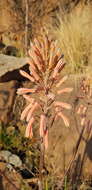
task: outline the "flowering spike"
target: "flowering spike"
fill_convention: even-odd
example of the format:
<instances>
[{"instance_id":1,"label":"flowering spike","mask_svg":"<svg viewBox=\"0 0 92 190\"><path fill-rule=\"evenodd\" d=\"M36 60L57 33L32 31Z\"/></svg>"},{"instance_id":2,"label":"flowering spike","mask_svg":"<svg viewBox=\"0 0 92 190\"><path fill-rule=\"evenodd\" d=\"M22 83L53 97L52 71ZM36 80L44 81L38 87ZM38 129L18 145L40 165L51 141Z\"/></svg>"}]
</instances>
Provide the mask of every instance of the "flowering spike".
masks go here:
<instances>
[{"instance_id":1,"label":"flowering spike","mask_svg":"<svg viewBox=\"0 0 92 190\"><path fill-rule=\"evenodd\" d=\"M33 134L32 129L32 124L34 123L35 119L32 117L29 122L26 128L25 137L30 138L32 138Z\"/></svg>"},{"instance_id":2,"label":"flowering spike","mask_svg":"<svg viewBox=\"0 0 92 190\"><path fill-rule=\"evenodd\" d=\"M69 109L71 108L70 104L69 104L62 102L56 101L57 97L57 94L68 93L72 91L72 88L65 88L61 90L57 90L53 87L58 87L67 80L67 76L63 77L60 81L59 76L61 71L65 65L65 64L62 60L61 50L58 48L56 42L48 37L47 35L42 34L39 38L39 40L35 39L33 43L31 43L31 50L29 50L29 54L30 58L29 61L29 68L30 74L28 74L24 71L20 70L21 75L27 78L31 81L34 82L35 87L31 89L26 88L22 88L18 89L17 93L20 95L24 95L23 96L29 103L29 104L24 110L21 115L21 119L27 118L25 119L28 123L25 136L30 138L33 134L32 129L32 125L35 119L35 117L39 115L39 111L37 115L35 111L41 108L40 111L40 128L39 126L40 137L42 137L45 149L47 149L48 145L48 134L49 124L48 126L46 125L50 123L46 121L50 120L48 119L54 118L53 122L57 117L61 117L63 120L66 126L69 126L69 122L66 116L64 116L62 112L63 108ZM49 114L53 108L54 105L54 110L56 114L54 117L52 116L53 112L52 110L52 114ZM52 126L52 122L50 122L51 124ZM85 108L84 111L85 113Z\"/></svg>"}]
</instances>

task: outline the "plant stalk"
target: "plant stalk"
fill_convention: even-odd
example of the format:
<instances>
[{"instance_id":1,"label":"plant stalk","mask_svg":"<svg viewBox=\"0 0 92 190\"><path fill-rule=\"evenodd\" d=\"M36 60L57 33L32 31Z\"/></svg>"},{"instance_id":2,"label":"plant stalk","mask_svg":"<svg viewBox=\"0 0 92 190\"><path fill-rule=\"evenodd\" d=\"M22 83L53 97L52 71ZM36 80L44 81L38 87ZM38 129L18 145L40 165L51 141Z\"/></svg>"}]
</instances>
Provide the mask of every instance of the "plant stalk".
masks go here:
<instances>
[{"instance_id":1,"label":"plant stalk","mask_svg":"<svg viewBox=\"0 0 92 190\"><path fill-rule=\"evenodd\" d=\"M40 158L39 171L39 180L38 187L39 185L39 190L43 190L43 175L44 161L44 154L45 152L43 139L41 139L40 150Z\"/></svg>"}]
</instances>

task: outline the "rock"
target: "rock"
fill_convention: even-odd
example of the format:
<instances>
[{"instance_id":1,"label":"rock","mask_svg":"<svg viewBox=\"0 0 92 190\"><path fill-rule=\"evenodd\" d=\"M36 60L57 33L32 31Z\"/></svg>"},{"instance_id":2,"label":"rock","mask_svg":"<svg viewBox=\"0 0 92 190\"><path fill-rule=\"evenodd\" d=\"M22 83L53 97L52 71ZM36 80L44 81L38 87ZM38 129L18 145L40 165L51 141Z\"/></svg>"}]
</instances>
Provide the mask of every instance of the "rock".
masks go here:
<instances>
[{"instance_id":1,"label":"rock","mask_svg":"<svg viewBox=\"0 0 92 190\"><path fill-rule=\"evenodd\" d=\"M23 170L22 168L19 172L24 179L29 179L33 177L33 175L30 171L25 168Z\"/></svg>"},{"instance_id":2,"label":"rock","mask_svg":"<svg viewBox=\"0 0 92 190\"><path fill-rule=\"evenodd\" d=\"M1 83L0 84L0 121L1 121L5 124L7 124L12 118L12 110L16 94L16 89L18 85L18 82L16 81L9 81L11 82Z\"/></svg>"},{"instance_id":3,"label":"rock","mask_svg":"<svg viewBox=\"0 0 92 190\"><path fill-rule=\"evenodd\" d=\"M7 162L9 162L9 157L12 155L10 151L0 151L0 157L2 158Z\"/></svg>"},{"instance_id":4,"label":"rock","mask_svg":"<svg viewBox=\"0 0 92 190\"><path fill-rule=\"evenodd\" d=\"M1 52L5 47L5 44L2 42L0 42L0 54Z\"/></svg>"},{"instance_id":5,"label":"rock","mask_svg":"<svg viewBox=\"0 0 92 190\"><path fill-rule=\"evenodd\" d=\"M22 162L18 156L14 154L13 155L10 151L2 150L4 151L0 151L0 157L3 157L4 160L10 164L14 165L16 167L21 167L22 166Z\"/></svg>"},{"instance_id":6,"label":"rock","mask_svg":"<svg viewBox=\"0 0 92 190\"><path fill-rule=\"evenodd\" d=\"M0 166L0 190L3 190L8 189L6 190L20 189L22 184L22 180L21 176L17 170L17 168L15 170L13 166L18 167L21 167L22 166L22 162L18 156L14 154L13 155L10 151L2 150L4 151L0 151L0 161L1 159ZM1 177L2 175L2 179Z\"/></svg>"},{"instance_id":7,"label":"rock","mask_svg":"<svg viewBox=\"0 0 92 190\"><path fill-rule=\"evenodd\" d=\"M14 154L12 154L9 158L9 163L15 166L16 167L21 167L22 166L22 162L18 156Z\"/></svg>"},{"instance_id":8,"label":"rock","mask_svg":"<svg viewBox=\"0 0 92 190\"><path fill-rule=\"evenodd\" d=\"M28 64L27 64L29 59L28 57L24 58L18 58L13 56L9 56L1 54L0 55L0 82L6 82L10 80L16 80L21 79L21 75L19 73L19 69L21 68L25 70L29 69L28 68Z\"/></svg>"},{"instance_id":9,"label":"rock","mask_svg":"<svg viewBox=\"0 0 92 190\"><path fill-rule=\"evenodd\" d=\"M16 47L12 46L6 46L2 51L3 54L11 56L18 56L19 52L19 51Z\"/></svg>"}]
</instances>

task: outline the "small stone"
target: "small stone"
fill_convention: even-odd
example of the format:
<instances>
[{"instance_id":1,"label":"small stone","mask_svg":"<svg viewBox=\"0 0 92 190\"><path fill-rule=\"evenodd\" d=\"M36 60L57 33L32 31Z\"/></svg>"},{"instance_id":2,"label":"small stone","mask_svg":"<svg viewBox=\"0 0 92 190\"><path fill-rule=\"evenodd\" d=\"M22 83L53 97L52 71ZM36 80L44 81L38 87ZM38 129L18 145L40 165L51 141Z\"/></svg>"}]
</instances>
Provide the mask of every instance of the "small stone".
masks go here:
<instances>
[{"instance_id":1,"label":"small stone","mask_svg":"<svg viewBox=\"0 0 92 190\"><path fill-rule=\"evenodd\" d=\"M18 156L14 154L13 155L10 151L4 150L2 151L0 151L0 157L5 160L8 164L11 164L15 166L16 167L21 167L22 166L22 162Z\"/></svg>"},{"instance_id":2,"label":"small stone","mask_svg":"<svg viewBox=\"0 0 92 190\"><path fill-rule=\"evenodd\" d=\"M21 167L22 166L22 162L18 156L14 154L12 154L9 158L9 163L15 166L16 167Z\"/></svg>"},{"instance_id":3,"label":"small stone","mask_svg":"<svg viewBox=\"0 0 92 190\"><path fill-rule=\"evenodd\" d=\"M0 157L1 157L7 162L9 162L9 157L12 155L11 152L6 150L7 151L2 150L4 151L0 151Z\"/></svg>"},{"instance_id":4,"label":"small stone","mask_svg":"<svg viewBox=\"0 0 92 190\"><path fill-rule=\"evenodd\" d=\"M12 80L18 80L18 77L20 80L19 68L20 70L20 68L25 70L26 72L28 69L28 65L27 63L29 62L29 58L27 57L23 58L22 56L22 58L11 56L6 55L2 54L0 54L0 82L6 82Z\"/></svg>"}]
</instances>

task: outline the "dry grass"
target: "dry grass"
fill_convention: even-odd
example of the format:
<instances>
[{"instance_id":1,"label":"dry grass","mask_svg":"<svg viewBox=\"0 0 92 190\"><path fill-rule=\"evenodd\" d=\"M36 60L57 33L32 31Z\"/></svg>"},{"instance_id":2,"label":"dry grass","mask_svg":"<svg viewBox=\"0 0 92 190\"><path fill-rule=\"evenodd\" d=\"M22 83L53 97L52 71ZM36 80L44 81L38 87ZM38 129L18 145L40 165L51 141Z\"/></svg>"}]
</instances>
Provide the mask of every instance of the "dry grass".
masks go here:
<instances>
[{"instance_id":1,"label":"dry grass","mask_svg":"<svg viewBox=\"0 0 92 190\"><path fill-rule=\"evenodd\" d=\"M57 15L58 20L56 24L56 29L54 25L54 35L58 40L63 53L64 53L65 57L66 60L68 64L67 69L68 72L71 73L87 71L88 68L90 68L90 67L92 63L92 26L92 16L91 11L92 13L92 7L88 5L84 6L81 5L75 9L70 13L65 14L63 10L63 13L62 10L59 12L58 17ZM53 33L53 28L51 30ZM60 13L62 12L62 14ZM87 67L88 65L89 67Z\"/></svg>"}]
</instances>

